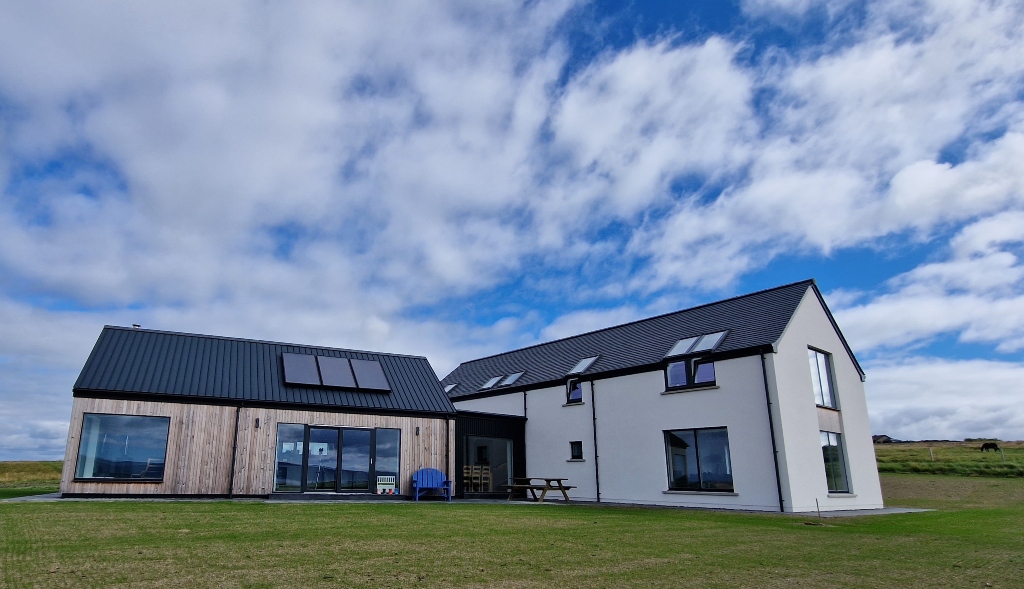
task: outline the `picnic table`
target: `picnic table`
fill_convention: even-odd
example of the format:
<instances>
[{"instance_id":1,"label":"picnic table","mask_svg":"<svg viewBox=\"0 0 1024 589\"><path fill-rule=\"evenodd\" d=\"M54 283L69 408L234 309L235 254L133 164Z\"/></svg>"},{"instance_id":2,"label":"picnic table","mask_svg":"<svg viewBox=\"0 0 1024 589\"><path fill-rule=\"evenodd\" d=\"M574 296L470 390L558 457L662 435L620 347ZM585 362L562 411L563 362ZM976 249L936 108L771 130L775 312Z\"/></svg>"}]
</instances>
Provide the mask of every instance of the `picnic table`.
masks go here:
<instances>
[{"instance_id":1,"label":"picnic table","mask_svg":"<svg viewBox=\"0 0 1024 589\"><path fill-rule=\"evenodd\" d=\"M566 502L571 502L566 491L577 487L567 485L563 482L568 480L567 478L549 477L526 477L524 478L513 478L513 484L509 486L509 495L508 499L511 500L515 492L520 490L527 491L532 495L532 500L536 502L543 502L548 491L561 491ZM537 491L541 492L538 498ZM533 481L544 481L542 483Z\"/></svg>"}]
</instances>

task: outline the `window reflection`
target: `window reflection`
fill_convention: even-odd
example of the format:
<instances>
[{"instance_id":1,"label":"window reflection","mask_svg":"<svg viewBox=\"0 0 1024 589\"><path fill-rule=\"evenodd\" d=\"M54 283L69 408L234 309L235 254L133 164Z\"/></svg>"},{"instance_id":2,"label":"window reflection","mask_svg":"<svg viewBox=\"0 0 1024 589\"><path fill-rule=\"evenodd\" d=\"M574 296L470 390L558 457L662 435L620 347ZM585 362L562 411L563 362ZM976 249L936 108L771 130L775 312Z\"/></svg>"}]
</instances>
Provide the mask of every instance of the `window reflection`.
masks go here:
<instances>
[{"instance_id":1,"label":"window reflection","mask_svg":"<svg viewBox=\"0 0 1024 589\"><path fill-rule=\"evenodd\" d=\"M126 415L84 414L82 432L75 478L86 479L162 480L170 418Z\"/></svg>"}]
</instances>

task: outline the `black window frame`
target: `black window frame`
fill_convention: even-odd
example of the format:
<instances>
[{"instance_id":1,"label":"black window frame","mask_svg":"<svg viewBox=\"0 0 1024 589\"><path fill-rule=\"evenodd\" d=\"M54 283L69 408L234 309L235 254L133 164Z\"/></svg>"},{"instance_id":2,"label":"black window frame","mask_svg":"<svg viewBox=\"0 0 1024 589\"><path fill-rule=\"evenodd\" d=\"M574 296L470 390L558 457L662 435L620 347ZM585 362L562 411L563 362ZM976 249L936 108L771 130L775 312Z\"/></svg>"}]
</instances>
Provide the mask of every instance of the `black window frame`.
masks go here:
<instances>
[{"instance_id":1,"label":"black window frame","mask_svg":"<svg viewBox=\"0 0 1024 589\"><path fill-rule=\"evenodd\" d=\"M666 359L663 369L664 384L666 391L678 391L713 387L717 386L717 370L714 369L715 360L705 360L706 356L678 356ZM669 379L669 366L680 363L685 363L687 384L683 385L671 385ZM697 371L697 367L705 364L711 364L712 368L715 372L715 378L711 381L696 383L695 379Z\"/></svg>"},{"instance_id":2,"label":"black window frame","mask_svg":"<svg viewBox=\"0 0 1024 589\"><path fill-rule=\"evenodd\" d=\"M832 444L830 439L828 446L823 445L822 449L823 465L826 477L826 484L829 494L848 494L852 493L850 481L850 476L842 433L819 430L819 436L835 436L836 443ZM839 464L832 463L832 472L829 474L830 464L825 456L826 448L835 448L836 460ZM836 479L837 469L841 475L845 488L841 489L837 488L833 488L833 483Z\"/></svg>"},{"instance_id":3,"label":"black window frame","mask_svg":"<svg viewBox=\"0 0 1024 589\"><path fill-rule=\"evenodd\" d=\"M706 493L735 493L735 471L732 467L731 450L731 443L728 444L728 462L731 472L732 483L729 488L709 489L703 488L703 474L700 465L699 436L697 432L704 431L721 430L725 432L727 441L729 441L728 426L716 426L714 427L692 428L682 428L667 430L663 430L663 436L665 448L667 484L667 490L673 492ZM670 449L670 435L674 432L694 432L694 452L698 461L697 470L699 481L699 488L673 488L673 468Z\"/></svg>"},{"instance_id":4,"label":"black window frame","mask_svg":"<svg viewBox=\"0 0 1024 589\"><path fill-rule=\"evenodd\" d=\"M274 494L301 494L315 492L323 492L341 494L377 494L377 435L379 430L394 430L398 432L398 464L396 476L396 494L400 494L403 487L402 480L402 464L401 451L403 440L402 429L394 427L364 427L344 425L331 425L309 424L290 422L281 422L277 425L297 425L303 427L303 445L301 467L300 488L296 490L277 490L275 476ZM338 438L337 475L334 490L322 491L311 490L307 488L307 473L309 462L309 441L311 428L322 429L335 429ZM344 446L344 432L347 430L369 431L370 435L369 444L370 451L367 489L347 489L341 487L341 481L342 455ZM279 433L275 432L275 448L278 443L277 437ZM277 458L275 454L275 474L278 466Z\"/></svg>"},{"instance_id":5,"label":"black window frame","mask_svg":"<svg viewBox=\"0 0 1024 589\"><path fill-rule=\"evenodd\" d=\"M566 384L566 400L565 405L579 405L584 404L584 395L582 385L584 380L580 378L568 378ZM580 398L577 400L572 400L571 397L573 386L579 384L580 394Z\"/></svg>"},{"instance_id":6,"label":"black window frame","mask_svg":"<svg viewBox=\"0 0 1024 589\"><path fill-rule=\"evenodd\" d=\"M576 460L580 461L584 460L583 451L583 445L582 441L570 441L570 460Z\"/></svg>"},{"instance_id":7,"label":"black window frame","mask_svg":"<svg viewBox=\"0 0 1024 589\"><path fill-rule=\"evenodd\" d=\"M831 353L812 346L808 346L808 351L823 356L825 360L826 376L829 387L831 405L818 403L816 396L815 403L817 407L835 410L840 410L834 367L833 356ZM816 374L811 372L812 393L814 381ZM821 376L819 371L818 376ZM808 367L810 371L809 363Z\"/></svg>"},{"instance_id":8,"label":"black window frame","mask_svg":"<svg viewBox=\"0 0 1024 589\"><path fill-rule=\"evenodd\" d=\"M170 434L171 416L94 412L84 412L82 419L82 423L79 433L79 443L75 461L75 474L71 482L130 483L159 484L164 482L167 469L166 460ZM167 432L164 442L164 450L162 458L163 467L160 478L119 478L97 477L78 477L82 452L82 445L85 440L84 430L86 417L90 415L124 417L134 417L165 420L167 425Z\"/></svg>"}]
</instances>

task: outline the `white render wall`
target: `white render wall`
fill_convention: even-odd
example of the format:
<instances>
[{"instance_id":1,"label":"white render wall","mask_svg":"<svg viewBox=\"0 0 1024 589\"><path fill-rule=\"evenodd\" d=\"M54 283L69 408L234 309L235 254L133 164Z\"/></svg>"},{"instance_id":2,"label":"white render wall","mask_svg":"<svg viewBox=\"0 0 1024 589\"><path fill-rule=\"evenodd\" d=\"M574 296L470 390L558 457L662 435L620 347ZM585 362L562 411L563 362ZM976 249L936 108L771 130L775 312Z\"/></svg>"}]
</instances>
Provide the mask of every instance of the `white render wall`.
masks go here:
<instances>
[{"instance_id":1,"label":"white render wall","mask_svg":"<svg viewBox=\"0 0 1024 589\"><path fill-rule=\"evenodd\" d=\"M773 511L780 510L760 355L715 362L717 387L665 394L663 370L598 380L584 383L584 404L565 407L564 385L526 392L527 476L567 477L576 488L569 495L576 500L597 499L594 440L595 412L601 501ZM785 512L799 512L881 508L883 504L871 438L864 392L860 376L813 290L809 288L777 346L777 353L765 355ZM664 430L725 426L728 430L735 493L669 492ZM818 409L815 404L807 355L808 346L831 353L851 494L828 494L820 443ZM523 416L523 392L453 403L458 410ZM583 441L584 462L569 462L569 441Z\"/></svg>"},{"instance_id":2,"label":"white render wall","mask_svg":"<svg viewBox=\"0 0 1024 589\"><path fill-rule=\"evenodd\" d=\"M778 400L776 432L780 448L780 458L786 511L806 512L815 510L819 505L822 510L871 509L884 507L872 443L863 384L852 360L813 290L809 288L777 346L777 353L769 356L769 373L773 396ZM851 494L828 493L820 442L818 412L813 391L807 353L808 346L831 354L844 448Z\"/></svg>"},{"instance_id":3,"label":"white render wall","mask_svg":"<svg viewBox=\"0 0 1024 589\"><path fill-rule=\"evenodd\" d=\"M471 411L524 417L524 392L517 392L503 395L455 402L456 408L460 411Z\"/></svg>"},{"instance_id":4,"label":"white render wall","mask_svg":"<svg viewBox=\"0 0 1024 589\"><path fill-rule=\"evenodd\" d=\"M598 381L595 386L597 409L602 501L778 511L778 498L760 357L748 357L715 362L717 388L662 394L665 390L663 370ZM715 427L727 427L735 493L668 492L668 477L664 430Z\"/></svg>"},{"instance_id":5,"label":"white render wall","mask_svg":"<svg viewBox=\"0 0 1024 589\"><path fill-rule=\"evenodd\" d=\"M716 362L717 387L666 394L662 370L601 380L583 383L584 403L566 406L565 386L528 391L526 418L527 476L566 477L574 487L569 496L580 500L597 500L594 440L595 408L599 459L601 501L613 502L778 511L778 497L760 358L756 356ZM728 430L735 493L669 492L664 430L725 426ZM455 402L456 409L513 415L514 399L521 403L522 394ZM570 462L569 441L583 441L584 462Z\"/></svg>"},{"instance_id":6,"label":"white render wall","mask_svg":"<svg viewBox=\"0 0 1024 589\"><path fill-rule=\"evenodd\" d=\"M592 407L593 399L589 382L583 382L583 404L566 405L566 388L561 386L529 391L527 397L526 447L527 451L526 461L527 477L568 477L567 484L578 487L570 492L571 499L597 500L595 469ZM570 462L570 441L582 441L584 462Z\"/></svg>"}]
</instances>

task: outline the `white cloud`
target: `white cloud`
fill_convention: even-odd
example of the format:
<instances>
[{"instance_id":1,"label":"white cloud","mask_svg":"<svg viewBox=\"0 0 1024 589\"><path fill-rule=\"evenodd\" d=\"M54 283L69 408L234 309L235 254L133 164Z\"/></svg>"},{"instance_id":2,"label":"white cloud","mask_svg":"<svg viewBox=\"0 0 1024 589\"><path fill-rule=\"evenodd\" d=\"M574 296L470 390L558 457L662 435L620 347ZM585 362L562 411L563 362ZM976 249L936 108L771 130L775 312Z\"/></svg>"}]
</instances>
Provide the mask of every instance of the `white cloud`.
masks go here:
<instances>
[{"instance_id":1,"label":"white cloud","mask_svg":"<svg viewBox=\"0 0 1024 589\"><path fill-rule=\"evenodd\" d=\"M950 242L949 259L924 264L891 280L892 290L861 303L836 309L836 316L855 349L866 351L881 347L895 347L927 342L932 337L955 332L961 341L994 344L999 351L1010 352L1024 349L1024 266L1013 250L1019 251L1024 241L1024 211L1007 211L977 221L963 228Z\"/></svg>"},{"instance_id":2,"label":"white cloud","mask_svg":"<svg viewBox=\"0 0 1024 589\"><path fill-rule=\"evenodd\" d=\"M874 300L862 293L835 294L844 326L861 349L919 343L946 331L1013 351L1024 347L1015 220L999 213L1024 207L1018 161L1023 160L1024 15L1018 2L930 1L907 7L868 2L866 21L824 47L771 50L763 62L745 63L746 42L713 36L694 44L677 37L648 40L574 64L560 28L574 3L565 2L307 3L302 6L35 2L0 6L0 320L0 353L9 369L0 379L1 424L36 423L25 441L64 418L69 384L103 322L428 354L441 374L461 360L627 319L708 293L727 291L742 275L784 253L823 253L900 234L926 243L940 230L975 223L950 245L949 259L921 266ZM412 309L445 305L524 277L529 288L571 301L565 315L546 326L534 315L513 308L483 327L461 320L411 320ZM745 2L748 14L802 14L822 5L799 0ZM60 409L48 412L16 400L27 389ZM847 5L832 1L827 14L838 16Z\"/></svg>"},{"instance_id":3,"label":"white cloud","mask_svg":"<svg viewBox=\"0 0 1024 589\"><path fill-rule=\"evenodd\" d=\"M953 360L923 357L904 360L897 364L868 365L869 378L866 384L869 410L873 433L889 435L898 439L963 439L967 437L991 437L1007 440L1020 440L1024 431L1024 399L1019 386L1024 379L1024 364L983 360Z\"/></svg>"}]
</instances>

